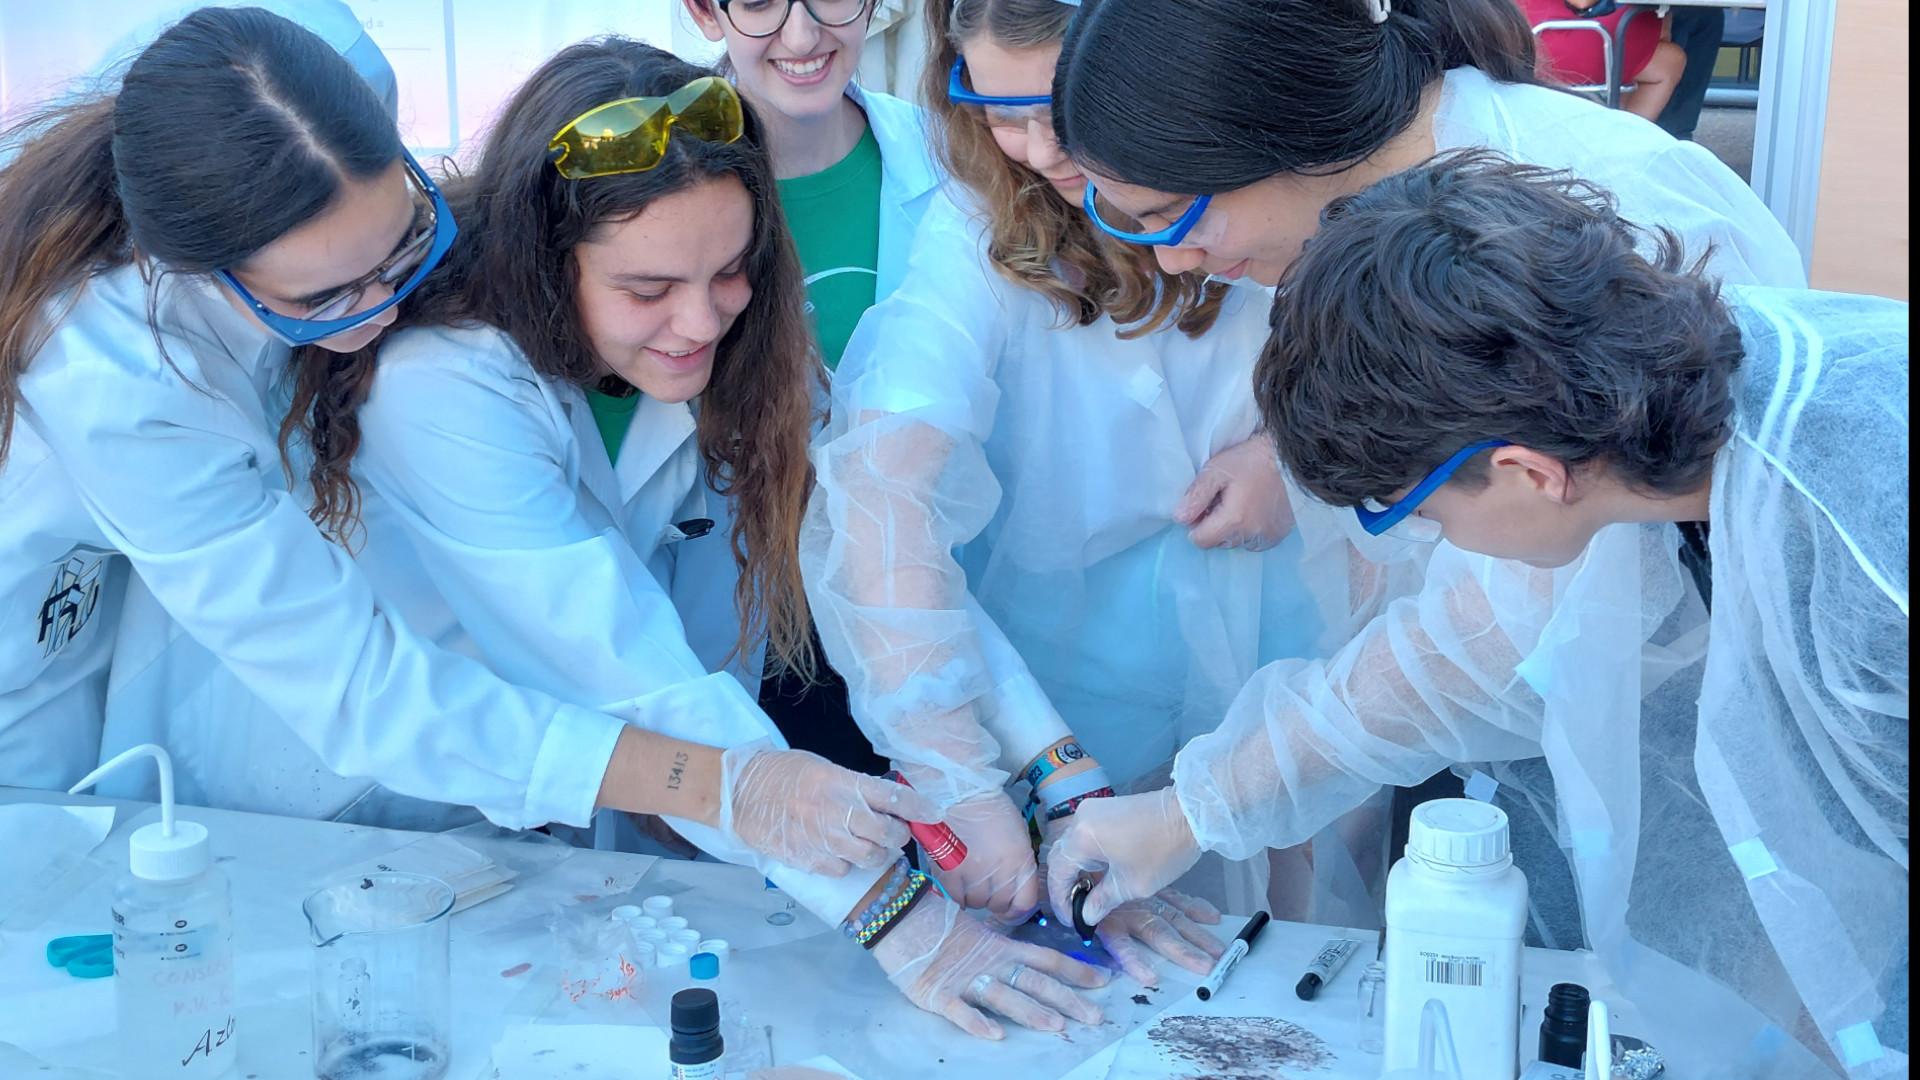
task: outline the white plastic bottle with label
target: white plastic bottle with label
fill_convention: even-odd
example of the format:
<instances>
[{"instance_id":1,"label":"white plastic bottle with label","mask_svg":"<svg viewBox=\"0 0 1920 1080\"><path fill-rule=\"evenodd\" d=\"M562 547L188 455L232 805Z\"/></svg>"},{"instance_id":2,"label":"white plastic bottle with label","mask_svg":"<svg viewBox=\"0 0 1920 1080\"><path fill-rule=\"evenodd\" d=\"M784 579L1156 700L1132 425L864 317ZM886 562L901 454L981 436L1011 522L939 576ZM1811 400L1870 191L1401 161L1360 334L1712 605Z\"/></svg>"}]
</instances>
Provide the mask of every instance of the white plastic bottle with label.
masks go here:
<instances>
[{"instance_id":1,"label":"white plastic bottle with label","mask_svg":"<svg viewBox=\"0 0 1920 1080\"><path fill-rule=\"evenodd\" d=\"M147 744L132 748L99 767L71 790L78 791L136 756L151 756L160 768L162 821L137 828L130 839L129 874L115 885L112 914L119 1053L122 1074L150 1080L221 1080L238 1075L230 889L227 878L212 862L206 827L198 823L173 818L171 761L162 748Z\"/></svg>"},{"instance_id":2,"label":"white plastic bottle with label","mask_svg":"<svg viewBox=\"0 0 1920 1080\"><path fill-rule=\"evenodd\" d=\"M1413 809L1405 855L1390 871L1387 893L1385 1070L1416 1067L1421 1010L1430 998L1445 1005L1463 1076L1481 1080L1514 1080L1519 1070L1520 978L1522 940L1527 916L1527 885L1523 873L1512 865L1506 814L1495 806L1466 799L1430 800Z\"/></svg>"}]
</instances>

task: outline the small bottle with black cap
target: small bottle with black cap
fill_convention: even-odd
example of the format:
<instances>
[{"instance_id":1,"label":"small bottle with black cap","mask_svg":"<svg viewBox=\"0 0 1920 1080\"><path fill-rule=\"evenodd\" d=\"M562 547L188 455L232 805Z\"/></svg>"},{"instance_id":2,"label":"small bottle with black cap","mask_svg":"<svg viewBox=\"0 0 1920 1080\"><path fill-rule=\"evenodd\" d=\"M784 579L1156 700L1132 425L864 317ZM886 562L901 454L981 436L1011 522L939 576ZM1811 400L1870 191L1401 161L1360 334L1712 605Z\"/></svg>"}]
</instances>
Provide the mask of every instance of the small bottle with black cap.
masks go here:
<instances>
[{"instance_id":1,"label":"small bottle with black cap","mask_svg":"<svg viewBox=\"0 0 1920 1080\"><path fill-rule=\"evenodd\" d=\"M722 1077L725 1049L720 1030L720 1012L718 998L711 989L694 988L676 992L671 1001L671 1037L669 1047L672 1080L718 1080Z\"/></svg>"}]
</instances>

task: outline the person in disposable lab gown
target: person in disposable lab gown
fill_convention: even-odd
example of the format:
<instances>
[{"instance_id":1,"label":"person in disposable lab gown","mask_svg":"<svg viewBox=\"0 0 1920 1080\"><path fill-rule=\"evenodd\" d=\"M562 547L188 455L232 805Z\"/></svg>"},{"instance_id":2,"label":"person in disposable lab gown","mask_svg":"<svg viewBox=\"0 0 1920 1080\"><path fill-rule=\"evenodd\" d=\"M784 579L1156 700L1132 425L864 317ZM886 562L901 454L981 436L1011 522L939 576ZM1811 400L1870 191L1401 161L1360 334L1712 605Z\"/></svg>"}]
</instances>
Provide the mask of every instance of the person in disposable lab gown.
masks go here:
<instances>
[{"instance_id":1,"label":"person in disposable lab gown","mask_svg":"<svg viewBox=\"0 0 1920 1080\"><path fill-rule=\"evenodd\" d=\"M684 12L708 39L724 44L726 73L762 119L785 218L807 280L809 306L823 363L831 373L863 312L893 291L903 279L911 240L939 185L939 171L929 158L922 113L916 105L853 83L875 8L868 0L814 0L810 3L754 4L683 0ZM795 746L813 750L849 768L873 772L887 767L850 717L844 681L823 661L811 681L765 662L764 648L754 648L732 665ZM690 640L703 660L713 666L730 652L734 630L724 618L709 627L700 612L729 612L733 578L730 552L716 545L689 551L675 594L688 614ZM731 504L714 497L715 519L724 525Z\"/></svg>"},{"instance_id":2,"label":"person in disposable lab gown","mask_svg":"<svg viewBox=\"0 0 1920 1080\"><path fill-rule=\"evenodd\" d=\"M339 772L368 776L415 797L476 805L501 824L585 823L597 803L716 824L759 853L835 864L826 840L870 815L880 841L904 841L904 825L871 809L860 779L807 756L750 745L725 752L644 730L685 708L673 693L618 704L618 717L501 682L481 665L429 645L379 608L348 554L309 521L275 444L288 390L309 402L342 353L369 344L454 240L455 222L369 88L325 43L287 20L261 11L206 9L170 28L132 64L117 95L59 109L0 176L0 258L20 271L0 298L0 431L10 427L27 453L4 464L9 527L20 530L0 590L0 615L23 630L37 628L50 578L57 593L53 663L29 634L9 635L0 668L30 704L37 679L61 677L59 649L106 632L113 613L74 582L76 557L123 553L159 605ZM4 715L9 781L64 784L84 754L41 754L39 744L85 733L26 712ZM189 773L211 747L159 731ZM327 502L313 512L335 535L351 526L351 511ZM296 341L321 344L297 359L287 349ZM885 862L885 843L858 857Z\"/></svg>"},{"instance_id":3,"label":"person in disposable lab gown","mask_svg":"<svg viewBox=\"0 0 1920 1080\"><path fill-rule=\"evenodd\" d=\"M1806 284L1801 254L1758 196L1709 151L1675 139L1638 117L1534 83L1533 36L1512 0L1196 0L1173 5L1146 0L1103 0L1082 7L1065 40L1056 76L1055 126L1067 151L1092 179L1088 204L1097 223L1114 235L1153 247L1162 267L1177 272L1201 270L1271 287L1299 253L1329 200L1452 148L1487 146L1517 160L1565 169L1614 191L1629 219L1668 228L1723 281L1789 287ZM1323 652L1340 647L1390 599L1419 587L1426 552L1348 530L1303 538L1302 577L1320 598ZM1533 852L1557 861L1553 834L1517 825L1515 851L1530 866ZM1520 810L1521 776L1530 766L1512 766L1495 798L1508 810ZM1573 884L1561 875L1534 881L1536 899L1551 892L1570 906ZM1535 944L1575 947L1537 920ZM1366 555L1366 572L1350 573L1349 557Z\"/></svg>"},{"instance_id":4,"label":"person in disposable lab gown","mask_svg":"<svg viewBox=\"0 0 1920 1080\"><path fill-rule=\"evenodd\" d=\"M1710 284L1669 235L1636 236L1597 189L1481 152L1396 176L1330 207L1320 233L1283 283L1255 390L1288 469L1321 503L1300 506L1303 530L1337 514L1380 532L1413 525L1439 542L1421 595L1400 599L1330 662L1280 664L1260 673L1220 730L1183 750L1170 790L1083 810L1053 852L1056 890L1088 872L1105 874L1087 904L1088 918L1169 878L1202 847L1232 853L1294 841L1379 783L1415 779L1450 761L1545 757L1554 792L1541 811L1563 836L1587 940L1638 1017L1635 1028L1687 1076L1907 1075L1909 670L1908 307L1879 298Z\"/></svg>"},{"instance_id":5,"label":"person in disposable lab gown","mask_svg":"<svg viewBox=\"0 0 1920 1080\"><path fill-rule=\"evenodd\" d=\"M807 664L807 622L794 547L808 490L806 448L820 368L805 331L801 278L784 234L759 129L726 82L651 46L611 37L570 47L549 60L509 99L472 172L451 195L465 226L446 273L429 281L379 353L352 468L364 489L368 541L362 560L380 593L422 633L476 655L514 680L584 704L675 694L684 709L672 731L714 742L779 736L731 675L708 673L688 646L668 589L687 570L680 557L700 544L740 553L742 590L730 603L736 648L765 633L778 663ZM983 1031L976 1004L1043 1028L1098 1015L1066 985L1098 976L1062 955L998 938L947 900L928 898L874 950L877 961L920 1004ZM842 924L906 876L903 868L828 879L762 863L776 882L830 924ZM575 133L608 126L591 111L635 97L673 102L676 117L663 142L589 146ZM977 974L1016 969L1022 992L1053 1008L960 997ZM730 533L712 532L702 465L726 475L740 512ZM586 401L587 388L633 400L624 424L604 426ZM936 820L940 812L911 790L875 777L862 782L901 795L898 811ZM675 826L708 852L743 862L746 854L713 830Z\"/></svg>"},{"instance_id":6,"label":"person in disposable lab gown","mask_svg":"<svg viewBox=\"0 0 1920 1080\"><path fill-rule=\"evenodd\" d=\"M104 543L71 543L89 531L83 507L64 494L70 485L48 446L24 425L14 428L10 450L11 467L0 472L0 505L62 507L66 521L31 513L10 513L0 524L0 580L22 581L23 590L6 601L7 623L25 626L32 648L11 650L0 666L0 782L33 787L63 787L77 780L102 760L99 751L110 661L115 651L115 630L128 584L127 560ZM348 59L392 113L397 98L392 70L382 53L369 42L352 11L334 0L318 0L304 5L265 3L252 6L298 8L302 23ZM124 35L104 53L106 60L91 78L118 78L137 53L165 27L201 5L168 1L147 12L135 34ZM0 164L8 162L19 146L0 146ZM115 9L122 18L137 14L124 5Z\"/></svg>"},{"instance_id":7,"label":"person in disposable lab gown","mask_svg":"<svg viewBox=\"0 0 1920 1080\"><path fill-rule=\"evenodd\" d=\"M1161 783L1176 747L1216 722L1234 693L1263 661L1300 653L1315 636L1310 602L1294 571L1297 544L1262 553L1258 536L1243 537L1250 550L1204 550L1175 513L1215 455L1247 440L1258 423L1246 386L1265 324L1262 296L1157 275L1144 252L1119 247L1094 232L1076 205L1083 181L1054 145L1044 109L1054 50L1072 8L1047 0L941 3L926 7L932 41L925 96L936 103L936 143L963 206L944 200L923 222L906 282L862 320L835 383L833 419L814 449L819 483L801 548L824 642L853 688L855 712L881 751L905 763L917 786L951 805L949 819L969 845L969 860L944 878L955 897L1017 922L1042 899L1028 827L1003 788L1051 750L1060 766L1041 774L1030 812L1051 833L1044 811L1105 787ZM1183 896L1102 928L1110 938L1141 927L1203 971L1206 947L1180 949L1176 924L1205 939L1179 912L1213 914ZM1214 865L1181 887L1247 912L1266 905L1258 875Z\"/></svg>"}]
</instances>

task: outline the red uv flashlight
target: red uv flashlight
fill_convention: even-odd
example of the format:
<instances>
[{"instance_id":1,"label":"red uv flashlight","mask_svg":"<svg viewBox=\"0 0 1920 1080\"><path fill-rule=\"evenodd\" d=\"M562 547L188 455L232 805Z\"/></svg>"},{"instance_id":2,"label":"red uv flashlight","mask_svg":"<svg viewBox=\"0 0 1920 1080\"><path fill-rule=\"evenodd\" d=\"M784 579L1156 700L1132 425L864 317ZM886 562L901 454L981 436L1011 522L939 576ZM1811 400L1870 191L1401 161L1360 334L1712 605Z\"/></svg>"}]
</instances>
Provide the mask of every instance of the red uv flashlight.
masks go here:
<instances>
[{"instance_id":1,"label":"red uv flashlight","mask_svg":"<svg viewBox=\"0 0 1920 1080\"><path fill-rule=\"evenodd\" d=\"M951 828L942 823L907 822L910 832L922 849L942 871L951 871L963 862L967 854L967 849L964 843ZM912 787L898 770L887 773L887 778L906 786Z\"/></svg>"}]
</instances>

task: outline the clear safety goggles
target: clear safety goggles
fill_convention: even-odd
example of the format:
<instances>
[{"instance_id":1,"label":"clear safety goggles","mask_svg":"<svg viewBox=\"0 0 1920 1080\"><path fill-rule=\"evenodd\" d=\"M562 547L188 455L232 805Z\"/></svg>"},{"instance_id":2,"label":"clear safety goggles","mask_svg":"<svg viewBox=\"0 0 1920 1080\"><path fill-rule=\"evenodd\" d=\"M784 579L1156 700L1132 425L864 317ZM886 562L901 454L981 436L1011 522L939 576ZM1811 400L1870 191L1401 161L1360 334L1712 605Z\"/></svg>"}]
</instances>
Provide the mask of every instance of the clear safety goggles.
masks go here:
<instances>
[{"instance_id":1,"label":"clear safety goggles","mask_svg":"<svg viewBox=\"0 0 1920 1080\"><path fill-rule=\"evenodd\" d=\"M384 312L415 290L451 248L458 231L451 210L436 185L413 157L403 149L402 156L416 205L413 227L387 259L360 278L307 303L305 316L293 316L276 311L254 296L228 269L214 273L273 334L289 345L301 346L351 331ZM369 290L378 286L392 289L390 297L364 310L357 310Z\"/></svg>"}]
</instances>

